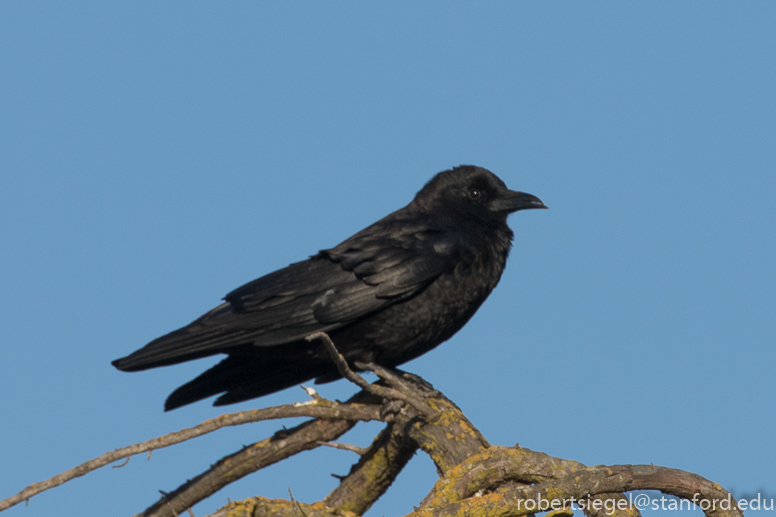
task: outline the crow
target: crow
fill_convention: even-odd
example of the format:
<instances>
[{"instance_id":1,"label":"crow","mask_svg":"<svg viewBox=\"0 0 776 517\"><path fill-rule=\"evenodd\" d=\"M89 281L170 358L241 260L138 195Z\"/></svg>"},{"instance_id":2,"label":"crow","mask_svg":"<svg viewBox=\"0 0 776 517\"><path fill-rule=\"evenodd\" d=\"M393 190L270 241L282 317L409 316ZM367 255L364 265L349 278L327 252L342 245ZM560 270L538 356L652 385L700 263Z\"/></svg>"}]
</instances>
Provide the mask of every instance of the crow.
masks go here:
<instances>
[{"instance_id":1,"label":"crow","mask_svg":"<svg viewBox=\"0 0 776 517\"><path fill-rule=\"evenodd\" d=\"M452 337L474 314L500 280L514 236L507 224L508 214L523 209L547 208L538 197L508 189L503 181L485 168L463 165L434 175L408 204L336 246L243 285L225 296L226 301L186 326L154 340L132 354L111 363L121 371L137 371L225 353L227 358L176 390L165 401L165 412L221 393L213 405L220 406L259 397L314 379L318 384L342 377L321 341L305 341L305 337L317 331L327 332L347 362L373 362L385 367L395 367L425 353Z\"/></svg>"}]
</instances>

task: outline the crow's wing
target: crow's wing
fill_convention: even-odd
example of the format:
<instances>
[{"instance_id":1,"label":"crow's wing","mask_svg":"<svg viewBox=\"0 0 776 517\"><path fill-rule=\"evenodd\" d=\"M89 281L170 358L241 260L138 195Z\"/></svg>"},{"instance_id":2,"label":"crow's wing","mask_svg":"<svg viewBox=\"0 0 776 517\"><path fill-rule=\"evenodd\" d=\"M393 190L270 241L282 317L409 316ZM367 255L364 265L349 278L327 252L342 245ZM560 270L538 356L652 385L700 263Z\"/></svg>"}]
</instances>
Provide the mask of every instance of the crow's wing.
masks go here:
<instances>
[{"instance_id":1,"label":"crow's wing","mask_svg":"<svg viewBox=\"0 0 776 517\"><path fill-rule=\"evenodd\" d=\"M455 267L455 246L445 238L446 232L429 230L423 227L408 227L397 221L382 220L334 248L325 250L305 261L299 262L255 280L229 293L223 303L187 326L159 338L129 356L113 362L121 370L138 370L175 363L222 352L244 345L273 346L297 341L316 331L331 331L370 315L389 305L416 295L442 273Z\"/></svg>"}]
</instances>

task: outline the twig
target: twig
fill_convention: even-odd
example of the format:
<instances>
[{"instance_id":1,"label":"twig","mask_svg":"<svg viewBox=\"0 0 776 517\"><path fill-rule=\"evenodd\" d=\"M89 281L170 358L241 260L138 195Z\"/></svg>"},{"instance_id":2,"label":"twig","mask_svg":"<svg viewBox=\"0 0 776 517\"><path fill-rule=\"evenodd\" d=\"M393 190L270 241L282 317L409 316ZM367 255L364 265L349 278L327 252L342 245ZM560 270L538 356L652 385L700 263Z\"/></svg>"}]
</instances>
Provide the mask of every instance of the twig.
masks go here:
<instances>
[{"instance_id":1,"label":"twig","mask_svg":"<svg viewBox=\"0 0 776 517\"><path fill-rule=\"evenodd\" d=\"M368 449L357 446L352 444L333 442L325 442L319 441L318 445L329 447L342 450L350 451L362 456L365 454Z\"/></svg>"},{"instance_id":2,"label":"twig","mask_svg":"<svg viewBox=\"0 0 776 517\"><path fill-rule=\"evenodd\" d=\"M121 468L127 465L129 462L131 458L131 456L127 456L124 462L120 463L122 464L112 466L112 468Z\"/></svg>"},{"instance_id":3,"label":"twig","mask_svg":"<svg viewBox=\"0 0 776 517\"><path fill-rule=\"evenodd\" d=\"M367 392L385 399L401 400L409 404L425 418L428 420L432 420L438 415L432 408L416 397L408 395L396 389L376 385L370 383L365 379L351 370L346 361L343 355L339 353L331 339L325 332L316 332L305 337L307 341L320 339L330 354L341 375Z\"/></svg>"},{"instance_id":4,"label":"twig","mask_svg":"<svg viewBox=\"0 0 776 517\"><path fill-rule=\"evenodd\" d=\"M307 517L307 515L302 509L298 502L295 500L291 491L290 487L289 486L288 491L292 505L293 508L296 515L296 517Z\"/></svg>"}]
</instances>

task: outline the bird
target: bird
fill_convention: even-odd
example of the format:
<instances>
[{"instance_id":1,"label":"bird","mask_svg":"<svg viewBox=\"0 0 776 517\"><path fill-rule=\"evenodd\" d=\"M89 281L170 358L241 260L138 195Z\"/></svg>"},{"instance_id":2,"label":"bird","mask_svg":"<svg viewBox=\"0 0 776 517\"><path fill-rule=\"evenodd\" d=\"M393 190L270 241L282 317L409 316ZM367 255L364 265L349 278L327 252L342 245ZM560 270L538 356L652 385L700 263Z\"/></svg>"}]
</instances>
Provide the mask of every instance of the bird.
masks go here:
<instances>
[{"instance_id":1,"label":"bird","mask_svg":"<svg viewBox=\"0 0 776 517\"><path fill-rule=\"evenodd\" d=\"M514 234L507 224L508 215L519 210L548 208L537 196L508 189L504 182L489 170L471 165L462 165L438 173L423 186L410 203L335 246L252 281L226 294L222 303L188 325L160 337L127 356L111 362L117 369L129 372L170 365L218 354L227 354L225 359L170 394L163 408L168 411L218 394L213 406L221 406L260 397L315 379L316 384L334 381L342 377L322 341L304 339L314 333L326 332L349 364L371 362L390 369L426 353L453 336L472 317L499 282L510 251Z\"/></svg>"}]
</instances>

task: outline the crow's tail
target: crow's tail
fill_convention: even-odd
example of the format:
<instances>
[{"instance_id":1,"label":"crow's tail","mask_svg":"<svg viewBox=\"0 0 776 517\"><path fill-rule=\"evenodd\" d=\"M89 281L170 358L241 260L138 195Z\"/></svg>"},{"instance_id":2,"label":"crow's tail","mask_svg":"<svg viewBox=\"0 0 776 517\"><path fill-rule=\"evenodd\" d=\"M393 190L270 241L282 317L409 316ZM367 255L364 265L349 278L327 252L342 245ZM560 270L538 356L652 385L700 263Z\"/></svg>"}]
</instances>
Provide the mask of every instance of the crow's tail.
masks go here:
<instances>
[{"instance_id":1,"label":"crow's tail","mask_svg":"<svg viewBox=\"0 0 776 517\"><path fill-rule=\"evenodd\" d=\"M269 394L310 380L320 375L328 374L334 368L333 364L322 363L306 357L304 362L258 355L233 354L191 381L177 388L165 401L165 412L218 394L224 393L214 401L214 407L235 403Z\"/></svg>"}]
</instances>

